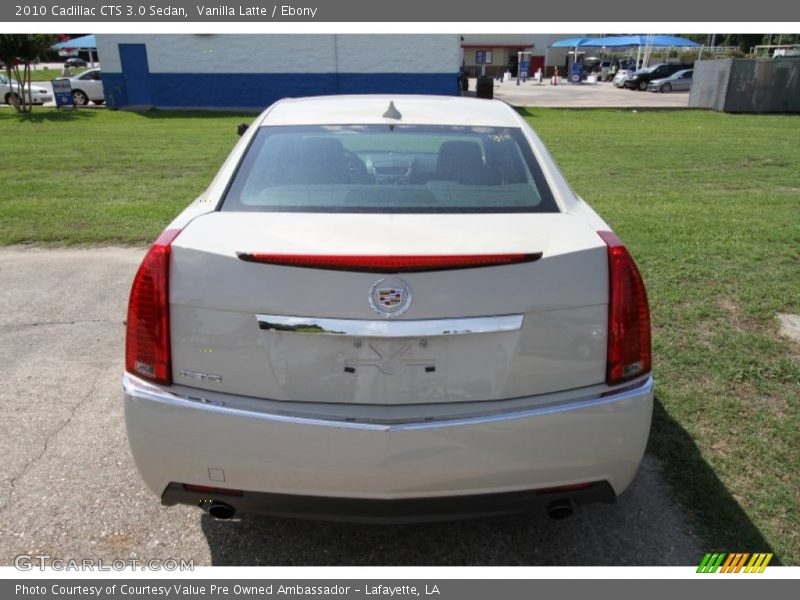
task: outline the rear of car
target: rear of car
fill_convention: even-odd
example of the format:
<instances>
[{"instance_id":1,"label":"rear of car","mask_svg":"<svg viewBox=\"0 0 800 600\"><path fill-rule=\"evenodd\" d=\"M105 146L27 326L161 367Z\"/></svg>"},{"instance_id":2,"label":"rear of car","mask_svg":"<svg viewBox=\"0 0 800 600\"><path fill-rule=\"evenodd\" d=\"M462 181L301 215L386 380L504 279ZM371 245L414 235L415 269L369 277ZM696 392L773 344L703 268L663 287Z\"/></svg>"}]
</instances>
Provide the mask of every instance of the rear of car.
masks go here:
<instances>
[{"instance_id":1,"label":"rear of car","mask_svg":"<svg viewBox=\"0 0 800 600\"><path fill-rule=\"evenodd\" d=\"M576 502L611 501L628 486L638 467L648 437L652 399L649 313L642 279L629 253L604 222L571 191L537 137L514 111L500 102L448 98L363 96L282 101L266 111L247 131L208 190L168 227L146 255L132 287L127 325L125 391L126 420L133 455L146 483L166 503L198 503L219 518L241 511L380 522L451 518L547 506L553 516L565 516Z\"/></svg>"},{"instance_id":2,"label":"rear of car","mask_svg":"<svg viewBox=\"0 0 800 600\"><path fill-rule=\"evenodd\" d=\"M76 76L69 78L73 99L76 106L86 106L90 101L96 104L102 104L104 101L104 90L102 80L102 74L100 69L90 69Z\"/></svg>"}]
</instances>

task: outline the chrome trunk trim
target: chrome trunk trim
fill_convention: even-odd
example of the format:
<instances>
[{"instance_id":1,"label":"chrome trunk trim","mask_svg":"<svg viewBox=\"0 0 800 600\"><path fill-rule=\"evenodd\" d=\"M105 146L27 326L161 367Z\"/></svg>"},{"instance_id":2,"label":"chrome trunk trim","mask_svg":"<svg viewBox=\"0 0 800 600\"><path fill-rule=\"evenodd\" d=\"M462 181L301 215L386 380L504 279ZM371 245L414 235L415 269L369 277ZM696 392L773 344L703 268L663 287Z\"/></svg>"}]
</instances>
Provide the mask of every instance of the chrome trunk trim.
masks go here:
<instances>
[{"instance_id":1,"label":"chrome trunk trim","mask_svg":"<svg viewBox=\"0 0 800 600\"><path fill-rule=\"evenodd\" d=\"M523 315L505 315L499 316L412 320L370 320L303 317L279 315L256 314L259 328L263 330L299 334L317 334L372 338L423 338L439 336L490 333L520 330L523 322Z\"/></svg>"}]
</instances>

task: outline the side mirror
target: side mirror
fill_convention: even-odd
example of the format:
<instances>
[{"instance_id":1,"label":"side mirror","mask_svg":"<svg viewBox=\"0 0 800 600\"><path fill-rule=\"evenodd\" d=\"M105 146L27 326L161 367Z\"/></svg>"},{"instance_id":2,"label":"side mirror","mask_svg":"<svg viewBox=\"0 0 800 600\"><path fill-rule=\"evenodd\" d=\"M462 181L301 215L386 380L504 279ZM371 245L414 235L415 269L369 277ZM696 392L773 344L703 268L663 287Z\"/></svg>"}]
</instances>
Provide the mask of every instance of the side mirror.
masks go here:
<instances>
[{"instance_id":1,"label":"side mirror","mask_svg":"<svg viewBox=\"0 0 800 600\"><path fill-rule=\"evenodd\" d=\"M249 126L244 123L242 123L237 126L237 133L240 137L244 135L244 134L247 130Z\"/></svg>"}]
</instances>

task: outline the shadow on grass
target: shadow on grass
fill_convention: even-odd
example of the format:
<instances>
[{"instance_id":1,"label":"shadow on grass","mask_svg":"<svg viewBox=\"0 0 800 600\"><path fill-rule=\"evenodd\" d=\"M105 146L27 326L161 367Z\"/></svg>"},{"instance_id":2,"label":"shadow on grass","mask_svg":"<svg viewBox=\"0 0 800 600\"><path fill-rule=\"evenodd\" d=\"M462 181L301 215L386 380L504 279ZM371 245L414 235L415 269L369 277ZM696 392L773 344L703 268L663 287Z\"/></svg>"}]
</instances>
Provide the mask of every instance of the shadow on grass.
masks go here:
<instances>
[{"instance_id":1,"label":"shadow on grass","mask_svg":"<svg viewBox=\"0 0 800 600\"><path fill-rule=\"evenodd\" d=\"M236 111L214 110L170 110L152 109L146 111L136 112L120 111L129 114L133 114L147 119L156 120L171 120L183 118L190 119L204 119L208 120L219 119L229 119L235 117L240 118L248 123L253 121L261 111L246 112Z\"/></svg>"},{"instance_id":2,"label":"shadow on grass","mask_svg":"<svg viewBox=\"0 0 800 600\"><path fill-rule=\"evenodd\" d=\"M26 113L18 113L11 109L0 110L0 121L15 121L19 123L30 123L35 124L44 123L59 122L82 121L96 117L99 111L95 109L66 109L62 110L48 109L38 109L34 108L32 112Z\"/></svg>"},{"instance_id":3,"label":"shadow on grass","mask_svg":"<svg viewBox=\"0 0 800 600\"><path fill-rule=\"evenodd\" d=\"M656 396L648 450L660 459L668 482L678 500L687 512L690 520L708 552L774 552L771 546L725 486L711 467L703 457L694 440L679 423L672 418ZM771 563L778 566L781 562L776 554Z\"/></svg>"}]
</instances>

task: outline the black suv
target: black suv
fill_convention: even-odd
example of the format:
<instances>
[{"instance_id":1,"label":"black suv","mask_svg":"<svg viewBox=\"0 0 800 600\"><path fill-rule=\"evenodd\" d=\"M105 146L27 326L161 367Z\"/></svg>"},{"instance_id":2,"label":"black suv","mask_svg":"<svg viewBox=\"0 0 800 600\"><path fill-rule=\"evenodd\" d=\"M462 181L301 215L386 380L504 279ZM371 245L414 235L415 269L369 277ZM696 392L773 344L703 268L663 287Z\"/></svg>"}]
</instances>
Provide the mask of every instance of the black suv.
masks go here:
<instances>
[{"instance_id":1,"label":"black suv","mask_svg":"<svg viewBox=\"0 0 800 600\"><path fill-rule=\"evenodd\" d=\"M624 83L624 88L635 89L642 91L647 90L649 82L656 79L667 77L681 70L693 68L693 64L669 64L663 63L639 70L628 76Z\"/></svg>"}]
</instances>

